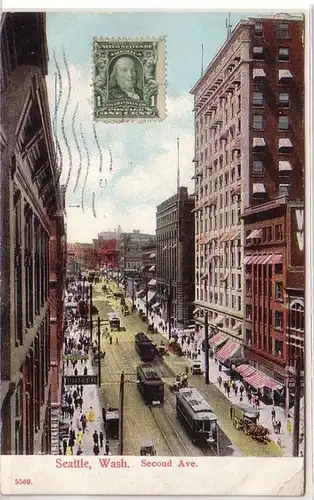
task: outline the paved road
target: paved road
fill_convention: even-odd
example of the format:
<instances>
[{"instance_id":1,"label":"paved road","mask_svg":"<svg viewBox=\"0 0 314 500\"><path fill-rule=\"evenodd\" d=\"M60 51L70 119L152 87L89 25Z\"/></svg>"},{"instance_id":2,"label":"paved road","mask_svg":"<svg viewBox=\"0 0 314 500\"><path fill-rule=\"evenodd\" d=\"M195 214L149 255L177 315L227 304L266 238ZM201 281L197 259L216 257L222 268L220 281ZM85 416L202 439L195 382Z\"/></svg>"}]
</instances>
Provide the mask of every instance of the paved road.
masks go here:
<instances>
[{"instance_id":1,"label":"paved road","mask_svg":"<svg viewBox=\"0 0 314 500\"><path fill-rule=\"evenodd\" d=\"M102 363L102 381L101 396L103 403L113 406L118 406L120 374L123 368L126 377L125 394L125 403L124 454L129 455L138 454L141 441L149 440L154 441L158 455L191 456L211 456L215 455L216 450L211 450L206 444L203 448L195 446L176 417L175 396L169 388L174 379L174 374L183 371L182 362L178 358L174 359L171 366L165 363L162 358L157 358L154 363L158 373L163 379L165 383L165 401L163 407L152 409L145 405L136 385L136 367L141 361L134 347L134 334L140 331L146 331L148 325L142 322L136 312L125 317L122 316L119 301L112 299L108 300L104 297L100 285L93 288L93 304L97 307L100 316L103 320L109 311L116 310L126 331L112 334L113 342L111 346L107 335L103 333L106 327L102 326L102 342L101 349L107 353ZM233 446L229 438L221 436L223 447L221 454L227 456L241 456L240 450ZM151 336L156 343L166 340L159 334ZM119 344L115 343L118 338Z\"/></svg>"}]
</instances>

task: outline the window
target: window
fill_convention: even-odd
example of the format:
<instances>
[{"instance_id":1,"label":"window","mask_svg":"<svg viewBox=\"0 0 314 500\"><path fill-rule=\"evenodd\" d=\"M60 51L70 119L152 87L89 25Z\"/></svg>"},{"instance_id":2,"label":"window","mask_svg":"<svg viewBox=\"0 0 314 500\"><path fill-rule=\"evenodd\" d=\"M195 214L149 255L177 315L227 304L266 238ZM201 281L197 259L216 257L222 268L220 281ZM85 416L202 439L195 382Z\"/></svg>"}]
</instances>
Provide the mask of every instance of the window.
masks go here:
<instances>
[{"instance_id":1,"label":"window","mask_svg":"<svg viewBox=\"0 0 314 500\"><path fill-rule=\"evenodd\" d=\"M277 24L277 39L288 39L289 37L289 27L288 23L283 23L281 22Z\"/></svg>"},{"instance_id":2,"label":"window","mask_svg":"<svg viewBox=\"0 0 314 500\"><path fill-rule=\"evenodd\" d=\"M241 301L241 297L237 297L237 310L240 311L241 311L241 305L242 307Z\"/></svg>"},{"instance_id":3,"label":"window","mask_svg":"<svg viewBox=\"0 0 314 500\"><path fill-rule=\"evenodd\" d=\"M290 102L289 97L289 93L285 92L279 92L278 97L278 106L283 107L289 107Z\"/></svg>"},{"instance_id":4,"label":"window","mask_svg":"<svg viewBox=\"0 0 314 500\"><path fill-rule=\"evenodd\" d=\"M281 61L288 61L289 59L289 48L283 48L283 47L278 49L278 60Z\"/></svg>"},{"instance_id":5,"label":"window","mask_svg":"<svg viewBox=\"0 0 314 500\"><path fill-rule=\"evenodd\" d=\"M256 23L254 29L255 35L261 36L263 33L263 27L262 23Z\"/></svg>"},{"instance_id":6,"label":"window","mask_svg":"<svg viewBox=\"0 0 314 500\"><path fill-rule=\"evenodd\" d=\"M251 305L246 305L246 319L251 320L252 314L252 309Z\"/></svg>"},{"instance_id":7,"label":"window","mask_svg":"<svg viewBox=\"0 0 314 500\"><path fill-rule=\"evenodd\" d=\"M242 110L241 109L241 95L238 95L238 111Z\"/></svg>"},{"instance_id":8,"label":"window","mask_svg":"<svg viewBox=\"0 0 314 500\"><path fill-rule=\"evenodd\" d=\"M284 328L283 327L283 313L279 311L275 311L275 328L280 329Z\"/></svg>"},{"instance_id":9,"label":"window","mask_svg":"<svg viewBox=\"0 0 314 500\"><path fill-rule=\"evenodd\" d=\"M238 134L242 133L241 132L241 118L239 118L238 121Z\"/></svg>"},{"instance_id":10,"label":"window","mask_svg":"<svg viewBox=\"0 0 314 500\"><path fill-rule=\"evenodd\" d=\"M281 282L275 282L275 298L278 300L282 300L283 298L283 283Z\"/></svg>"},{"instance_id":11,"label":"window","mask_svg":"<svg viewBox=\"0 0 314 500\"><path fill-rule=\"evenodd\" d=\"M252 288L251 281L252 280L248 279L246 281L246 293L247 295L251 295L252 291Z\"/></svg>"},{"instance_id":12,"label":"window","mask_svg":"<svg viewBox=\"0 0 314 500\"><path fill-rule=\"evenodd\" d=\"M264 48L261 46L254 46L253 49L253 58L256 59L264 59Z\"/></svg>"},{"instance_id":13,"label":"window","mask_svg":"<svg viewBox=\"0 0 314 500\"><path fill-rule=\"evenodd\" d=\"M283 238L283 225L281 224L279 224L275 226L275 240L282 240Z\"/></svg>"},{"instance_id":14,"label":"window","mask_svg":"<svg viewBox=\"0 0 314 500\"><path fill-rule=\"evenodd\" d=\"M263 106L263 93L261 92L253 92L253 106Z\"/></svg>"},{"instance_id":15,"label":"window","mask_svg":"<svg viewBox=\"0 0 314 500\"><path fill-rule=\"evenodd\" d=\"M266 229L266 233L265 238L267 242L272 241L272 226L267 226Z\"/></svg>"},{"instance_id":16,"label":"window","mask_svg":"<svg viewBox=\"0 0 314 500\"><path fill-rule=\"evenodd\" d=\"M263 115L259 114L254 114L253 117L252 126L253 130L263 130Z\"/></svg>"},{"instance_id":17,"label":"window","mask_svg":"<svg viewBox=\"0 0 314 500\"><path fill-rule=\"evenodd\" d=\"M282 356L283 349L283 345L282 341L279 341L275 339L274 348L274 354L277 356Z\"/></svg>"},{"instance_id":18,"label":"window","mask_svg":"<svg viewBox=\"0 0 314 500\"><path fill-rule=\"evenodd\" d=\"M279 188L278 195L281 196L289 196L290 192L290 184L279 184Z\"/></svg>"},{"instance_id":19,"label":"window","mask_svg":"<svg viewBox=\"0 0 314 500\"><path fill-rule=\"evenodd\" d=\"M291 303L290 310L290 315L291 321L290 319L291 324L290 327L296 330L303 331L304 331L304 305L298 301L294 301Z\"/></svg>"},{"instance_id":20,"label":"window","mask_svg":"<svg viewBox=\"0 0 314 500\"><path fill-rule=\"evenodd\" d=\"M279 130L288 130L289 128L289 117L285 115L281 115L283 116L279 116L278 127Z\"/></svg>"},{"instance_id":21,"label":"window","mask_svg":"<svg viewBox=\"0 0 314 500\"><path fill-rule=\"evenodd\" d=\"M259 176L264 174L264 169L263 162L259 160L254 160L252 166L252 175L254 175Z\"/></svg>"}]
</instances>

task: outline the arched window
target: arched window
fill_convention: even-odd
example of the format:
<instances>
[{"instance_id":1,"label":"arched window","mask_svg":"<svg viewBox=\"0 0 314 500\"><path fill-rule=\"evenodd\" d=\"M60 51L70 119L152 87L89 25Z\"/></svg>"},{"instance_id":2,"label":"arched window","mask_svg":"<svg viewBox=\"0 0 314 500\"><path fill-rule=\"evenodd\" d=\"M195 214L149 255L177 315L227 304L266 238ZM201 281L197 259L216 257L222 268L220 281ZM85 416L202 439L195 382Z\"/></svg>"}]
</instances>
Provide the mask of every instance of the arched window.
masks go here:
<instances>
[{"instance_id":1,"label":"arched window","mask_svg":"<svg viewBox=\"0 0 314 500\"><path fill-rule=\"evenodd\" d=\"M303 300L299 299L296 299L291 302L290 307L290 319L291 317L290 323L290 327L295 330L304 331L304 305Z\"/></svg>"}]
</instances>

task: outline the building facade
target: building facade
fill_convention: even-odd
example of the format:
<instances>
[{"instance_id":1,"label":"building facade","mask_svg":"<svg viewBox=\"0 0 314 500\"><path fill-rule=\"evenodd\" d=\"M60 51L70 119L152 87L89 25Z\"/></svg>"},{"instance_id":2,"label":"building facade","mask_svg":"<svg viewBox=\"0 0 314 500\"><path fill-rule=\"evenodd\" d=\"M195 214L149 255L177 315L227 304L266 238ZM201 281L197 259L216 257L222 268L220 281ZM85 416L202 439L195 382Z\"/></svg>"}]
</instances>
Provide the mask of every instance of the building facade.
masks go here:
<instances>
[{"instance_id":1,"label":"building facade","mask_svg":"<svg viewBox=\"0 0 314 500\"><path fill-rule=\"evenodd\" d=\"M142 258L141 279L141 283L144 285L148 285L156 287L156 243L147 245L142 247Z\"/></svg>"},{"instance_id":2,"label":"building facade","mask_svg":"<svg viewBox=\"0 0 314 500\"><path fill-rule=\"evenodd\" d=\"M186 326L193 316L194 302L194 290L195 254L194 250L195 240L194 209L195 205L194 196L188 194L187 187L180 187L178 193L157 206L156 221L156 235L157 239L156 250L156 274L158 302L161 302L164 319L168 321L172 318L172 323L176 322L177 326Z\"/></svg>"},{"instance_id":3,"label":"building facade","mask_svg":"<svg viewBox=\"0 0 314 500\"><path fill-rule=\"evenodd\" d=\"M45 80L48 60L44 13L21 13L3 13L1 20L1 83L2 91L1 114L1 208L0 212L1 228L1 347L2 354L1 373L1 434L2 454L51 454L59 443L58 426L53 412L60 404L62 333L64 273L65 261L65 232L63 216L64 201L62 197L58 179Z\"/></svg>"},{"instance_id":4,"label":"building facade","mask_svg":"<svg viewBox=\"0 0 314 500\"><path fill-rule=\"evenodd\" d=\"M133 274L139 275L141 268L143 264L142 257L142 247L146 245L155 243L155 235L146 234L142 233L138 230L135 230L131 233L122 233L119 240L119 268L120 274L123 274L125 276Z\"/></svg>"},{"instance_id":5,"label":"building facade","mask_svg":"<svg viewBox=\"0 0 314 500\"><path fill-rule=\"evenodd\" d=\"M71 258L74 262L77 269L78 267L81 271L89 269L90 270L97 269L99 266L99 261L97 252L94 248L93 243L67 243L67 251Z\"/></svg>"},{"instance_id":6,"label":"building facade","mask_svg":"<svg viewBox=\"0 0 314 500\"><path fill-rule=\"evenodd\" d=\"M99 266L107 268L114 270L118 270L119 241L122 231L120 226L118 226L117 230L111 231L105 231L98 234L98 238L93 240L94 248L98 256Z\"/></svg>"},{"instance_id":7,"label":"building facade","mask_svg":"<svg viewBox=\"0 0 314 500\"><path fill-rule=\"evenodd\" d=\"M196 132L195 169L197 204L196 220L197 236L196 275L196 303L200 313L208 311L210 321L214 320L214 333L220 332L245 346L243 358L281 383L285 382L286 368L289 364L287 343L289 310L286 301L293 283L288 284L287 261L290 251L286 244L289 230L287 217L291 200L295 200L301 204L304 196L304 140L303 105L304 78L303 53L303 18L281 15L241 21L192 90L195 97L195 122ZM303 294L299 278L297 290L290 293Z\"/></svg>"}]
</instances>

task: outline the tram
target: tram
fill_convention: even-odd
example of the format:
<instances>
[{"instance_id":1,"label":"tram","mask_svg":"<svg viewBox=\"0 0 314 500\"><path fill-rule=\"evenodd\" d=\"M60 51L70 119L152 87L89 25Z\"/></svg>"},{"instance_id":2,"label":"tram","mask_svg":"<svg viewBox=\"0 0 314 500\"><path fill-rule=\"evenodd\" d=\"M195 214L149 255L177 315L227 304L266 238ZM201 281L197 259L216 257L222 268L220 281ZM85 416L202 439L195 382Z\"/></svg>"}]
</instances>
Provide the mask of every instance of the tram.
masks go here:
<instances>
[{"instance_id":1,"label":"tram","mask_svg":"<svg viewBox=\"0 0 314 500\"><path fill-rule=\"evenodd\" d=\"M194 387L180 388L176 394L176 408L177 416L186 426L192 435L194 441L202 441L204 440L211 444L217 443L217 418L209 404L199 393Z\"/></svg>"},{"instance_id":2,"label":"tram","mask_svg":"<svg viewBox=\"0 0 314 500\"><path fill-rule=\"evenodd\" d=\"M138 388L146 404L163 404L164 400L164 384L162 380L158 374L153 366L149 364L142 364L137 367L137 372Z\"/></svg>"},{"instance_id":3,"label":"tram","mask_svg":"<svg viewBox=\"0 0 314 500\"><path fill-rule=\"evenodd\" d=\"M140 332L135 335L135 347L142 361L153 361L155 357L156 351L155 345L153 343L144 333Z\"/></svg>"}]
</instances>

